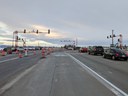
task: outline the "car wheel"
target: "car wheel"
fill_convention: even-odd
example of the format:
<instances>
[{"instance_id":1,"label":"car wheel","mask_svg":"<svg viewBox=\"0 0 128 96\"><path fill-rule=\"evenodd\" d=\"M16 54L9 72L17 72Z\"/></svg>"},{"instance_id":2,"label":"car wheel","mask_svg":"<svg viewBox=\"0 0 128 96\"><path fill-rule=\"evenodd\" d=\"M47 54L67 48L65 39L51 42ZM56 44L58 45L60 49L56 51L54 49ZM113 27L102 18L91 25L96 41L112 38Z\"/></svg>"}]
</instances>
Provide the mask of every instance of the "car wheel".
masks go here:
<instances>
[{"instance_id":1,"label":"car wheel","mask_svg":"<svg viewBox=\"0 0 128 96\"><path fill-rule=\"evenodd\" d=\"M112 56L112 60L115 60L116 59L115 56Z\"/></svg>"},{"instance_id":2,"label":"car wheel","mask_svg":"<svg viewBox=\"0 0 128 96\"><path fill-rule=\"evenodd\" d=\"M106 57L103 53L103 57L106 58Z\"/></svg>"},{"instance_id":3,"label":"car wheel","mask_svg":"<svg viewBox=\"0 0 128 96\"><path fill-rule=\"evenodd\" d=\"M123 59L126 61L127 61L127 58Z\"/></svg>"}]
</instances>

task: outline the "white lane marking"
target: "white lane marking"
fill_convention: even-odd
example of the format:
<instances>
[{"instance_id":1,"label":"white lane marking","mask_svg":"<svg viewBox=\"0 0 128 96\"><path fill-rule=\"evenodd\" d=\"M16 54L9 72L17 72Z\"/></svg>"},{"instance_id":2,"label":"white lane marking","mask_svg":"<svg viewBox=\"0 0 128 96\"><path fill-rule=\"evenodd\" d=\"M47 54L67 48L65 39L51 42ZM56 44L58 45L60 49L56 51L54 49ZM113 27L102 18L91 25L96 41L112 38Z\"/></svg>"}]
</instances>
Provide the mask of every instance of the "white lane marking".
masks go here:
<instances>
[{"instance_id":1,"label":"white lane marking","mask_svg":"<svg viewBox=\"0 0 128 96\"><path fill-rule=\"evenodd\" d=\"M14 58L1 61L0 62L1 63L13 60L18 59L18 57Z\"/></svg>"},{"instance_id":2,"label":"white lane marking","mask_svg":"<svg viewBox=\"0 0 128 96\"><path fill-rule=\"evenodd\" d=\"M14 79L8 83L0 89L0 95L6 91L6 90L10 88L18 81L27 74L34 68L35 68L37 64L35 65L34 65L28 69L27 68L24 72L17 76L18 77Z\"/></svg>"},{"instance_id":3,"label":"white lane marking","mask_svg":"<svg viewBox=\"0 0 128 96\"><path fill-rule=\"evenodd\" d=\"M81 66L94 77L105 86L115 94L115 95L120 96L128 96L128 94L123 91L107 80L94 71L83 63L71 55L67 53L67 55L68 55L76 62Z\"/></svg>"},{"instance_id":4,"label":"white lane marking","mask_svg":"<svg viewBox=\"0 0 128 96\"><path fill-rule=\"evenodd\" d=\"M1 63L13 60L20 58L18 57L14 58L1 61L0 62ZM29 56L34 55L32 53L27 56Z\"/></svg>"}]
</instances>

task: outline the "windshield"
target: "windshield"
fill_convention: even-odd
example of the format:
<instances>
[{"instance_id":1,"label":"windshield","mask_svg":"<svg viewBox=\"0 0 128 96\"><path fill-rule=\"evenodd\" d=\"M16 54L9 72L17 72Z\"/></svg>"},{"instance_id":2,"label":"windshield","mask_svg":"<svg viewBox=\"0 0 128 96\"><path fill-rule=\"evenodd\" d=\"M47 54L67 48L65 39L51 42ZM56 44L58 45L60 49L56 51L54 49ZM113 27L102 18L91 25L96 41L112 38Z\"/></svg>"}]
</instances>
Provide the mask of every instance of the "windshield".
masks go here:
<instances>
[{"instance_id":1,"label":"windshield","mask_svg":"<svg viewBox=\"0 0 128 96\"><path fill-rule=\"evenodd\" d=\"M0 0L0 96L128 96L128 0Z\"/></svg>"}]
</instances>

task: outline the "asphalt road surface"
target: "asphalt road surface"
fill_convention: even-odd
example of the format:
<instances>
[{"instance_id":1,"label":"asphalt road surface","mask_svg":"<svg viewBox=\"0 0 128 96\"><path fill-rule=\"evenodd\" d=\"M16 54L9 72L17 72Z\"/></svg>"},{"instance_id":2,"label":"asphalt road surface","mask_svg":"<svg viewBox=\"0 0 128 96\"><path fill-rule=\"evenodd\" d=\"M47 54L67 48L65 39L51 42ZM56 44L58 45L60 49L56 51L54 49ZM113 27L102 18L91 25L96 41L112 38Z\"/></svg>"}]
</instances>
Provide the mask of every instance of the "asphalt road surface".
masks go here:
<instances>
[{"instance_id":1,"label":"asphalt road surface","mask_svg":"<svg viewBox=\"0 0 128 96\"><path fill-rule=\"evenodd\" d=\"M1 87L0 90L0 96L128 96L128 82L127 84L128 78L128 61L114 61L109 59L105 59L100 56L95 56L86 54L83 54L71 51L66 51L68 52L56 52L52 53L45 58L41 58L41 54L34 55L18 59L12 60L10 62L6 62L0 63L0 78L4 78L0 80Z\"/></svg>"}]
</instances>

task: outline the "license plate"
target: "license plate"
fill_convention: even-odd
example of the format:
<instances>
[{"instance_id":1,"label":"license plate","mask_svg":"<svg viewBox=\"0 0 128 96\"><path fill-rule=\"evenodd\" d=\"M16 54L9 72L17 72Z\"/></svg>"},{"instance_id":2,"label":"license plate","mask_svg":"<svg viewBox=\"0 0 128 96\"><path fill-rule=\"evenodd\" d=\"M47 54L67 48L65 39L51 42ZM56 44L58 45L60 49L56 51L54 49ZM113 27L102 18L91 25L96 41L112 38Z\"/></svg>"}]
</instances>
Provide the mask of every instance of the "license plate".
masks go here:
<instances>
[{"instance_id":1,"label":"license plate","mask_svg":"<svg viewBox=\"0 0 128 96\"><path fill-rule=\"evenodd\" d=\"M125 55L122 55L122 57L125 57Z\"/></svg>"}]
</instances>

